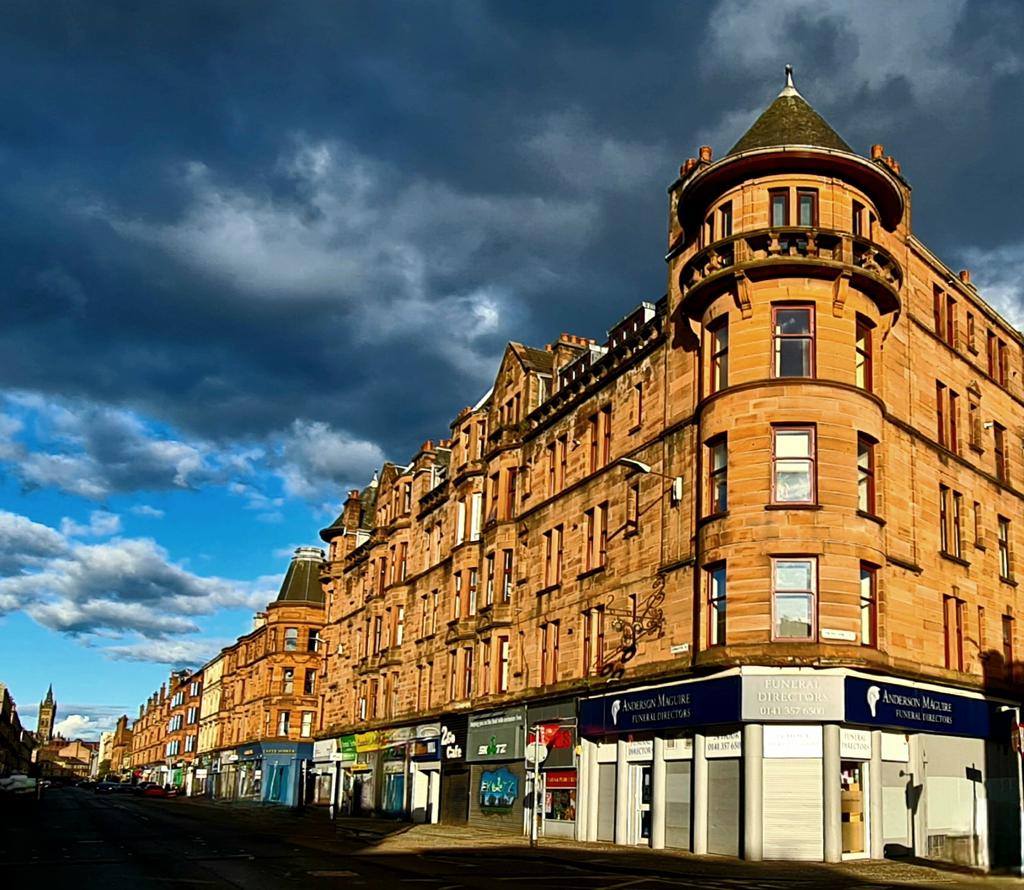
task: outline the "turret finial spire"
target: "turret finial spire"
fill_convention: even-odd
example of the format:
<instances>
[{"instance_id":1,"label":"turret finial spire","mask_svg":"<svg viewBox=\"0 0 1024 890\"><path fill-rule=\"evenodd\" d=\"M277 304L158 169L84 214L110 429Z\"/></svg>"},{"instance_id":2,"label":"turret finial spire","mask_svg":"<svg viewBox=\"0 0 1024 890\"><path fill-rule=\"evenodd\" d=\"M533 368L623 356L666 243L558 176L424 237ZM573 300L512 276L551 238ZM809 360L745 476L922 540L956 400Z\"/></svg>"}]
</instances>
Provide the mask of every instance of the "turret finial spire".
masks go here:
<instances>
[{"instance_id":1,"label":"turret finial spire","mask_svg":"<svg viewBox=\"0 0 1024 890\"><path fill-rule=\"evenodd\" d=\"M785 66L786 78L786 83L779 95L780 97L791 96L799 96L799 94L795 87L793 76L793 67L790 63Z\"/></svg>"}]
</instances>

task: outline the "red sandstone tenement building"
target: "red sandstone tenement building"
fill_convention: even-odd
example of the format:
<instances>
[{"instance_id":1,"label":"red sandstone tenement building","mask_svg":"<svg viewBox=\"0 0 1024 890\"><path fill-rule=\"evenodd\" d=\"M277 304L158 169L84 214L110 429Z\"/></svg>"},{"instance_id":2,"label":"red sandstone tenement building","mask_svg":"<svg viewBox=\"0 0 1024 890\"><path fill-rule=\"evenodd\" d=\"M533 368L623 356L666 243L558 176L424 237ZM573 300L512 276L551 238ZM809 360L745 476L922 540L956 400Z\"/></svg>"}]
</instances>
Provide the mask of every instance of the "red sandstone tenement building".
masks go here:
<instances>
[{"instance_id":1,"label":"red sandstone tenement building","mask_svg":"<svg viewBox=\"0 0 1024 890\"><path fill-rule=\"evenodd\" d=\"M318 680L323 657L319 646L324 617L324 595L320 580L323 552L316 548L299 548L292 560L276 600L255 617L254 628L197 671L177 671L141 708L131 736L131 762L136 778L178 786L189 794L206 794L219 799L254 799L293 805L305 789L303 764L311 760L313 733L319 729L320 695Z\"/></svg>"},{"instance_id":2,"label":"red sandstone tenement building","mask_svg":"<svg viewBox=\"0 0 1024 890\"><path fill-rule=\"evenodd\" d=\"M407 465L389 464L321 535L328 545L323 720L315 755L321 794L346 809L524 828L527 784L523 750L535 724L547 742L543 831L582 838L764 858L841 859L899 851L986 866L1020 863L1020 768L1015 749L1018 603L1014 543L1022 512L1021 338L982 300L965 271L956 275L911 234L909 182L880 145L857 155L801 97L788 76L784 90L733 148L718 161L704 147L669 188L668 294L631 310L600 343L566 335L542 350L509 343L489 394L454 418L450 437L425 444Z\"/></svg>"},{"instance_id":3,"label":"red sandstone tenement building","mask_svg":"<svg viewBox=\"0 0 1024 890\"><path fill-rule=\"evenodd\" d=\"M954 273L911 234L909 182L880 144L860 156L801 98L788 75L786 87L735 146L718 161L703 147L669 188L668 292L628 311L601 343L565 334L543 349L509 343L490 391L404 464L387 464L320 535L330 550L299 552L307 584L291 571L262 625L205 665L197 762L209 794L291 802L301 798L355 811L525 830L533 795L524 755L533 736L544 742L542 830L545 834L770 859L835 860L905 853L987 867L1019 868L1021 846L1016 538L1023 522L1022 338L985 303L966 272ZM143 711L132 742L140 757L164 761L169 705L163 691Z\"/></svg>"}]
</instances>

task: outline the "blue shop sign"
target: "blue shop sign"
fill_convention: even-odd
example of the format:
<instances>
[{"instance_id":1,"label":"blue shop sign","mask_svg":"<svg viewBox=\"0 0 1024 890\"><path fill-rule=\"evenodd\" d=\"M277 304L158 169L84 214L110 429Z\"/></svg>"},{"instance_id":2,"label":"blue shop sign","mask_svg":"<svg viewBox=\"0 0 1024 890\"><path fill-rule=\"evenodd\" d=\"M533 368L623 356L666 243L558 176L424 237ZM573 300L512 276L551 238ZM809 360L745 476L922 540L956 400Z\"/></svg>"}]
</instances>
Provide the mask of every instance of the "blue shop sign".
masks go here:
<instances>
[{"instance_id":1,"label":"blue shop sign","mask_svg":"<svg viewBox=\"0 0 1024 890\"><path fill-rule=\"evenodd\" d=\"M871 726L895 728L920 732L948 734L965 737L985 738L989 736L995 723L993 713L997 706L989 701L952 694L937 692L871 679L847 677L845 682L846 722Z\"/></svg>"},{"instance_id":2,"label":"blue shop sign","mask_svg":"<svg viewBox=\"0 0 1024 890\"><path fill-rule=\"evenodd\" d=\"M582 736L594 736L737 722L740 720L740 676L732 676L712 680L688 682L633 692L612 693L598 698L581 700L579 707L579 731Z\"/></svg>"},{"instance_id":3,"label":"blue shop sign","mask_svg":"<svg viewBox=\"0 0 1024 890\"><path fill-rule=\"evenodd\" d=\"M257 742L237 748L237 762L252 762L263 758L263 752L261 744Z\"/></svg>"},{"instance_id":4,"label":"blue shop sign","mask_svg":"<svg viewBox=\"0 0 1024 890\"><path fill-rule=\"evenodd\" d=\"M312 755L312 743L304 742L290 742L286 741L280 742L273 741L262 743L262 753L264 758L281 757L295 759L310 759Z\"/></svg>"}]
</instances>

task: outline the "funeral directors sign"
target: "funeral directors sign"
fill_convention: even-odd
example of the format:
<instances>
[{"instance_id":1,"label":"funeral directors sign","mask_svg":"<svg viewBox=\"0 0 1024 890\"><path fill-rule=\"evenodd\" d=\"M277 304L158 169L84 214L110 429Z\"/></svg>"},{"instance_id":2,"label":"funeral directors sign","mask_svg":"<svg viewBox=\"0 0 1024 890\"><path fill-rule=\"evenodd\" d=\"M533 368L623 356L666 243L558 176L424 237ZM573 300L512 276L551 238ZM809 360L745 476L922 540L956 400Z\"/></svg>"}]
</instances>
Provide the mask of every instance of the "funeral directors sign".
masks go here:
<instances>
[{"instance_id":1,"label":"funeral directors sign","mask_svg":"<svg viewBox=\"0 0 1024 890\"><path fill-rule=\"evenodd\" d=\"M675 684L641 691L613 693L580 702L579 725L581 735L594 736L732 722L738 721L740 713L740 677L734 676L724 678Z\"/></svg>"},{"instance_id":2,"label":"funeral directors sign","mask_svg":"<svg viewBox=\"0 0 1024 890\"><path fill-rule=\"evenodd\" d=\"M769 675L744 675L742 686L742 718L747 721L759 722L828 721L841 722L844 718L844 680L843 676L777 673Z\"/></svg>"},{"instance_id":3,"label":"funeral directors sign","mask_svg":"<svg viewBox=\"0 0 1024 890\"><path fill-rule=\"evenodd\" d=\"M855 724L890 727L929 733L937 733L980 738L988 737L993 724L992 715L995 704L984 700L954 694L937 692L878 680L855 677L846 677L846 721Z\"/></svg>"}]
</instances>

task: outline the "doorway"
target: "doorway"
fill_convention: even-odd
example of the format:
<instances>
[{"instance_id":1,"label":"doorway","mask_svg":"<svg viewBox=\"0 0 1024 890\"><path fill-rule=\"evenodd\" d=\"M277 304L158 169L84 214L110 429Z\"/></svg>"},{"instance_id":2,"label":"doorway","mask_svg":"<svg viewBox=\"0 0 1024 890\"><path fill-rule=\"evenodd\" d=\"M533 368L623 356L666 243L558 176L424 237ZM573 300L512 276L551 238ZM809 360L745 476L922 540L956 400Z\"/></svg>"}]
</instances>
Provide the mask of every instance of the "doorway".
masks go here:
<instances>
[{"instance_id":1,"label":"doorway","mask_svg":"<svg viewBox=\"0 0 1024 890\"><path fill-rule=\"evenodd\" d=\"M869 764L864 761L842 760L840 774L841 788L842 854L843 860L850 859L867 858L869 854L868 846L869 832L868 826L869 814Z\"/></svg>"},{"instance_id":2,"label":"doorway","mask_svg":"<svg viewBox=\"0 0 1024 890\"><path fill-rule=\"evenodd\" d=\"M629 842L633 845L649 845L651 836L651 807L652 785L652 768L650 764L630 764L630 797L631 805L629 813Z\"/></svg>"}]
</instances>

